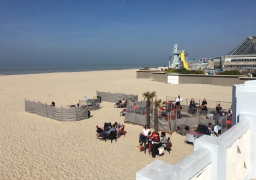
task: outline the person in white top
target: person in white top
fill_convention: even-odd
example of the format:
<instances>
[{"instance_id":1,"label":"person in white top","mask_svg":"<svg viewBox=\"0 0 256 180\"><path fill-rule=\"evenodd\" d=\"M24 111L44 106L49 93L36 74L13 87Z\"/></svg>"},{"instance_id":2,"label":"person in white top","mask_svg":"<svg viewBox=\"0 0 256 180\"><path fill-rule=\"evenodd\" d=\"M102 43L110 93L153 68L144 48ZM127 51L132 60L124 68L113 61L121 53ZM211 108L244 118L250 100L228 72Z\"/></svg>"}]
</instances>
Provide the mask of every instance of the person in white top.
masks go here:
<instances>
[{"instance_id":1,"label":"person in white top","mask_svg":"<svg viewBox=\"0 0 256 180\"><path fill-rule=\"evenodd\" d=\"M182 102L183 101L182 97L181 99L179 94L177 98L176 97L176 102Z\"/></svg>"},{"instance_id":2,"label":"person in white top","mask_svg":"<svg viewBox=\"0 0 256 180\"><path fill-rule=\"evenodd\" d=\"M143 145L141 144L147 140L145 139L149 136L150 128L149 130L148 125L145 125L143 130L141 134L140 132L139 139L139 143L141 147Z\"/></svg>"}]
</instances>

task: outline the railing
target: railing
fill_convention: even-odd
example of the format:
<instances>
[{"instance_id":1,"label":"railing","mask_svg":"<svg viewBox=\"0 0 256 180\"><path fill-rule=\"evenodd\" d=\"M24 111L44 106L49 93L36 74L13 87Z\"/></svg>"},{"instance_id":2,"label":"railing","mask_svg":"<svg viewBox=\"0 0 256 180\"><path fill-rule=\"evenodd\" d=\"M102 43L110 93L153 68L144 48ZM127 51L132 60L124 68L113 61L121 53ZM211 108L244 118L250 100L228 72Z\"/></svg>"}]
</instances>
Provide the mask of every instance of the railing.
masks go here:
<instances>
[{"instance_id":1,"label":"railing","mask_svg":"<svg viewBox=\"0 0 256 180\"><path fill-rule=\"evenodd\" d=\"M241 114L240 122L218 137L207 136L203 136L195 140L194 153L193 153L183 159L175 165L171 165L162 161L157 160L148 165L143 169L136 173L136 180L152 179L150 180L157 179L183 180L192 179L208 179L212 180L221 179L246 179L253 178L255 175L255 129L255 120L256 116L245 115Z\"/></svg>"},{"instance_id":2,"label":"railing","mask_svg":"<svg viewBox=\"0 0 256 180\"><path fill-rule=\"evenodd\" d=\"M207 107L216 109L214 108L218 105L216 104L220 104L220 106L224 109L229 109L231 106L232 102L223 101L217 100L218 101L214 100L206 100L207 102ZM190 104L191 98L181 98L183 99L181 103L182 106L189 106ZM166 97L166 102L171 101L171 102L175 102L177 97L167 96ZM199 106L200 105L201 105L203 99L194 99L195 104Z\"/></svg>"}]
</instances>

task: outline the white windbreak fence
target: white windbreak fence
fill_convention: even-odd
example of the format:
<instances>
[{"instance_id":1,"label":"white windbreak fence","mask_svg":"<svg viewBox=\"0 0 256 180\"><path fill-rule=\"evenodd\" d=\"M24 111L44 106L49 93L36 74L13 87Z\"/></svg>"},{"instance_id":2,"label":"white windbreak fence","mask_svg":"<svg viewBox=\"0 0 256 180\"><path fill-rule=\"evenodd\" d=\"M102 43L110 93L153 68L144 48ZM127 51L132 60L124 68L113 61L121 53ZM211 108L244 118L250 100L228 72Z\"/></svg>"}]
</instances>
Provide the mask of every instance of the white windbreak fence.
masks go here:
<instances>
[{"instance_id":1,"label":"white windbreak fence","mask_svg":"<svg viewBox=\"0 0 256 180\"><path fill-rule=\"evenodd\" d=\"M101 92L97 91L96 90L97 96L100 96L102 101L111 102L115 103L118 100L122 100L123 98L129 100L134 101L138 101L138 95L127 94L119 93L102 92Z\"/></svg>"},{"instance_id":2,"label":"white windbreak fence","mask_svg":"<svg viewBox=\"0 0 256 180\"><path fill-rule=\"evenodd\" d=\"M71 108L56 107L50 106L46 104L38 103L34 101L25 100L25 111L27 112L36 114L41 116L46 117L57 120L62 121L76 121L89 118L88 117L88 108L85 106L84 108L83 106L78 108L75 107Z\"/></svg>"}]
</instances>

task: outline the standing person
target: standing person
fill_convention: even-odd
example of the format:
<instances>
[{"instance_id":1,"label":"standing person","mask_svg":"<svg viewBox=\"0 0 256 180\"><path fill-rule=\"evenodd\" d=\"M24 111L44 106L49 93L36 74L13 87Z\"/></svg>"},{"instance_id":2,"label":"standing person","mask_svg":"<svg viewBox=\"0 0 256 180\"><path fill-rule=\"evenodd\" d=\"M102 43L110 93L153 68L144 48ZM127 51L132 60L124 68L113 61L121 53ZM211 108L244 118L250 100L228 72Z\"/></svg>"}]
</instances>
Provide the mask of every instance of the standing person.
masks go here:
<instances>
[{"instance_id":1,"label":"standing person","mask_svg":"<svg viewBox=\"0 0 256 180\"><path fill-rule=\"evenodd\" d=\"M183 100L182 97L181 99L179 94L177 98L176 97L176 102L180 102L180 104Z\"/></svg>"},{"instance_id":2,"label":"standing person","mask_svg":"<svg viewBox=\"0 0 256 180\"><path fill-rule=\"evenodd\" d=\"M140 133L139 138L139 143L141 147L144 141L145 142L147 137L149 136L150 129L148 129L148 125L145 125L143 131L142 129L142 133Z\"/></svg>"}]
</instances>

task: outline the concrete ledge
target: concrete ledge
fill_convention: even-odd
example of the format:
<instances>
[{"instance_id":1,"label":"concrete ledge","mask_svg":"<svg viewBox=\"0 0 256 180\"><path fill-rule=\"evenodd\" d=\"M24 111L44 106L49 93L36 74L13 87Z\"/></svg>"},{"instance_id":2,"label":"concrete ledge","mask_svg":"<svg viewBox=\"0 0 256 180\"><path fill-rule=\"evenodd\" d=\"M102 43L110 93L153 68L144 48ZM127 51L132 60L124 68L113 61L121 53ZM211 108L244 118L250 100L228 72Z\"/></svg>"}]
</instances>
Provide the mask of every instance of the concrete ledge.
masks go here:
<instances>
[{"instance_id":1,"label":"concrete ledge","mask_svg":"<svg viewBox=\"0 0 256 180\"><path fill-rule=\"evenodd\" d=\"M159 160L155 160L155 161L149 164L144 168L136 173L136 179L139 180L165 180L170 179L170 175L171 177L173 173L173 170L172 172L173 165L169 164ZM178 170L181 171L181 169ZM175 172L177 172L176 170Z\"/></svg>"}]
</instances>

